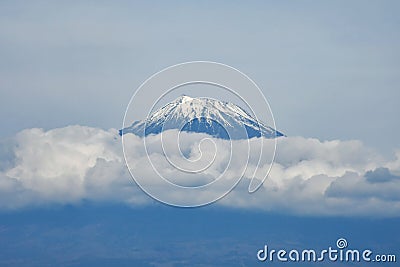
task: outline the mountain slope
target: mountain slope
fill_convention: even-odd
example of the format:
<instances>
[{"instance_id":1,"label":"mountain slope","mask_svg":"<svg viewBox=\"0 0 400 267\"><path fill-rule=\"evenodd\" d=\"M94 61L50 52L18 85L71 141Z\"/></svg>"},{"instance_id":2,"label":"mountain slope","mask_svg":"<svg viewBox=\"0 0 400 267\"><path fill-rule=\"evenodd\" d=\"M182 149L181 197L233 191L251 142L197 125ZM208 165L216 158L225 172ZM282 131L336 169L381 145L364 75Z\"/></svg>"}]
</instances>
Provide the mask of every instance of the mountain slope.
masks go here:
<instances>
[{"instance_id":1,"label":"mountain slope","mask_svg":"<svg viewBox=\"0 0 400 267\"><path fill-rule=\"evenodd\" d=\"M228 103L209 98L194 98L187 96L181 96L153 113L145 120L141 121L136 121L130 126L120 130L120 135L131 133L141 136L146 136L150 134L157 134L163 131L171 129L176 129L189 132L205 133L217 138L228 139L244 139L262 136L268 138L273 138L283 136L282 133L258 121L240 107L232 103Z\"/></svg>"}]
</instances>

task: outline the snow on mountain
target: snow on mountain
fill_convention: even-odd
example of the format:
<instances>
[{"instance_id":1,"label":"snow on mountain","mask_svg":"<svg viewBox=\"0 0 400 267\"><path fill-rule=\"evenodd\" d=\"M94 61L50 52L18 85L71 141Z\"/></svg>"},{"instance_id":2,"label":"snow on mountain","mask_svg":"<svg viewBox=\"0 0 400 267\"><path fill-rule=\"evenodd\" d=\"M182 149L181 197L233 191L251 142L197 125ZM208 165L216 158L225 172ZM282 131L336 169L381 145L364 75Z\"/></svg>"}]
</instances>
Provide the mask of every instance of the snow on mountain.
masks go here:
<instances>
[{"instance_id":1,"label":"snow on mountain","mask_svg":"<svg viewBox=\"0 0 400 267\"><path fill-rule=\"evenodd\" d=\"M120 130L120 135L131 133L140 136L146 136L150 134L157 134L163 131L171 129L176 129L189 132L205 133L217 138L228 139L244 139L262 136L268 138L273 138L285 135L284 134L258 121L247 112L240 107L232 103L224 102L209 98L194 98L184 95L167 104L150 115L147 119L140 121L136 121L130 126Z\"/></svg>"}]
</instances>

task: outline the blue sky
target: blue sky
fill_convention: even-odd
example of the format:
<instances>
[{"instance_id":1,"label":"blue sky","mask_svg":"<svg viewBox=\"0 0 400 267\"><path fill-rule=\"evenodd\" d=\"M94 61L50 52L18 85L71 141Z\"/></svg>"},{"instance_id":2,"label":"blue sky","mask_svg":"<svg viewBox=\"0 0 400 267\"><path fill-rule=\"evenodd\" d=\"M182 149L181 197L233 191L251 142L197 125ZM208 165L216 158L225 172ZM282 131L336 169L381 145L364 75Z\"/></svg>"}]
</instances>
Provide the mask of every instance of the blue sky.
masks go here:
<instances>
[{"instance_id":1,"label":"blue sky","mask_svg":"<svg viewBox=\"0 0 400 267\"><path fill-rule=\"evenodd\" d=\"M1 1L0 6L0 213L0 266L39 266L56 264L60 266L122 266L134 263L138 266L208 266L215 261L217 266L258 266L254 254L266 243L284 247L327 247L344 235L354 247L370 247L382 253L397 252L400 240L395 233L399 221L400 163L399 137L400 61L399 3L395 1L337 1L328 2L306 1L203 2L157 1L149 3L132 1L32 2ZM126 106L135 89L151 75L170 65L193 60L210 60L230 65L249 75L262 89L272 107L278 129L289 136L281 142L276 163L270 178L259 194L248 197L239 190L219 203L199 209L178 209L156 203L133 185L122 162L121 145L116 131L121 125ZM153 260L158 255L163 255L159 262Z\"/></svg>"},{"instance_id":2,"label":"blue sky","mask_svg":"<svg viewBox=\"0 0 400 267\"><path fill-rule=\"evenodd\" d=\"M397 12L400 5L395 1L375 1L368 3L361 1L336 1L331 3L272 1L247 3L203 2L159 2L151 3L120 1L116 3L87 1L55 3L43 1L32 3L2 1L0 12L0 51L2 60L0 64L1 94L0 101L2 128L1 136L9 136L24 128L43 127L47 129L73 124L77 124L106 128L119 128L126 105L134 90L152 74L170 65L191 60L211 60L231 65L246 73L258 83L271 103L279 128L289 135L343 140L358 139L389 154L399 134L397 119L399 91L399 61L398 48L400 44Z\"/></svg>"}]
</instances>

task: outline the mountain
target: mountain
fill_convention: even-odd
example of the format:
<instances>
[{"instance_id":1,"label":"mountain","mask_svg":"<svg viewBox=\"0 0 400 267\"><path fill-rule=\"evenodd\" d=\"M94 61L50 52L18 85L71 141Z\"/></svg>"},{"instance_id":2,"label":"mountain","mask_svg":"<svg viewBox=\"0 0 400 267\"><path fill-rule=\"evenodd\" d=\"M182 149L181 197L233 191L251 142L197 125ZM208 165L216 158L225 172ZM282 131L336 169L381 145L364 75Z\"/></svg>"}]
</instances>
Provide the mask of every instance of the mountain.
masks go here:
<instances>
[{"instance_id":1,"label":"mountain","mask_svg":"<svg viewBox=\"0 0 400 267\"><path fill-rule=\"evenodd\" d=\"M140 121L136 121L130 126L120 130L120 135L131 133L141 136L145 135L156 134L169 129L176 129L189 132L205 133L217 138L228 139L245 139L262 136L266 138L273 138L285 135L284 134L258 121L247 112L240 107L232 103L224 102L209 98L194 98L187 96L181 96L151 114L147 119Z\"/></svg>"}]
</instances>

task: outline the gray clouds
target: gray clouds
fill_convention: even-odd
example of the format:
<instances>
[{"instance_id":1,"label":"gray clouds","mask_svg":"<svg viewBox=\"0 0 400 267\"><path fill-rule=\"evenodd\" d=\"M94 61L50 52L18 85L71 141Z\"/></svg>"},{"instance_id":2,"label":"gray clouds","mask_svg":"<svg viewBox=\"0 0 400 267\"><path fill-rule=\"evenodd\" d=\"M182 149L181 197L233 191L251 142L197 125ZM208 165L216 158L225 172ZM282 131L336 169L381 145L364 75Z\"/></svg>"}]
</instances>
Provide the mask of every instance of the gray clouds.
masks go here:
<instances>
[{"instance_id":1,"label":"gray clouds","mask_svg":"<svg viewBox=\"0 0 400 267\"><path fill-rule=\"evenodd\" d=\"M400 176L398 176L391 174L389 169L381 167L374 170L375 171L370 171L366 172L364 176L369 183L384 183L397 180L400 179Z\"/></svg>"},{"instance_id":2,"label":"gray clouds","mask_svg":"<svg viewBox=\"0 0 400 267\"><path fill-rule=\"evenodd\" d=\"M400 212L400 159L398 150L395 159L386 159L357 141L328 141L322 142L316 139L297 137L278 138L278 147L276 159L269 176L260 190L253 194L247 192L250 174L257 164L255 158L250 157L248 169L239 185L223 199L214 204L287 213L321 215L399 216ZM141 191L131 179L124 162L120 137L115 129L105 130L82 126L70 126L46 131L39 129L27 129L17 134L1 152L2 164L0 171L0 208L5 209L59 203L78 203L84 200L128 203L130 205L142 205L152 203L151 199ZM170 178L185 183L191 178L163 162L163 155L156 145L159 136L150 136L148 140L153 151L151 155ZM223 171L227 158L227 151L220 150L215 162L207 171L198 176L191 182L198 183L210 181ZM198 134L188 134L186 141L182 143L189 156L194 158L199 156L197 141L204 137ZM145 164L140 173L155 187L160 186ZM134 148L131 152L137 163L141 164L147 156ZM233 168L227 177L236 178L240 165L235 163L237 170ZM232 162L239 162L242 155L235 153ZM223 140L214 140L220 149L224 148ZM266 145L264 149L270 149L270 140L265 140ZM134 142L138 144L143 140L133 136ZM265 164L258 167L260 172L269 165ZM212 190L222 190L217 187ZM206 196L192 196L200 198Z\"/></svg>"}]
</instances>

